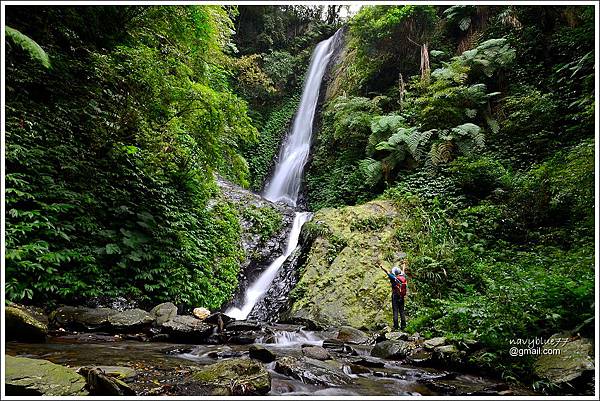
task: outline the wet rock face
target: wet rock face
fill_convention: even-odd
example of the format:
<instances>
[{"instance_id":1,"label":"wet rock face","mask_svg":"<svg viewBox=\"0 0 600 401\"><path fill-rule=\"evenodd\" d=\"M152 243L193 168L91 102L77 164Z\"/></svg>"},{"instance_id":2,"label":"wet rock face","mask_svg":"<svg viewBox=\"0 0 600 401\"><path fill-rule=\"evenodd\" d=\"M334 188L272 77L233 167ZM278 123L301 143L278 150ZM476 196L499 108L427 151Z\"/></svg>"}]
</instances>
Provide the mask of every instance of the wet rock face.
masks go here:
<instances>
[{"instance_id":1,"label":"wet rock face","mask_svg":"<svg viewBox=\"0 0 600 401\"><path fill-rule=\"evenodd\" d=\"M188 384L188 387L197 389L190 394L196 394L201 393L213 395L265 395L270 391L271 385L271 376L262 363L249 359L232 359L215 363L206 367L192 376L193 381ZM197 391L199 387L203 391Z\"/></svg>"},{"instance_id":2,"label":"wet rock face","mask_svg":"<svg viewBox=\"0 0 600 401\"><path fill-rule=\"evenodd\" d=\"M288 258L280 268L270 286L263 297L256 304L249 315L250 318L268 322L275 322L280 320L282 313L289 308L289 294L298 281L298 275L297 268L301 264L302 252L299 246Z\"/></svg>"},{"instance_id":3,"label":"wet rock face","mask_svg":"<svg viewBox=\"0 0 600 401\"><path fill-rule=\"evenodd\" d=\"M84 378L71 369L42 359L34 359L5 355L6 371L5 369L6 395L18 395L33 396L37 395L56 396L79 396L88 395L86 388L86 382Z\"/></svg>"},{"instance_id":4,"label":"wet rock face","mask_svg":"<svg viewBox=\"0 0 600 401\"><path fill-rule=\"evenodd\" d=\"M534 373L539 377L547 380L551 383L563 387L583 387L594 381L593 380L595 369L593 357L594 353L593 348L593 343L588 339L580 337L570 337L569 333L561 333L553 335L550 339L548 343L544 345L543 349L558 349L561 353L541 355L536 359L534 366Z\"/></svg>"},{"instance_id":5,"label":"wet rock face","mask_svg":"<svg viewBox=\"0 0 600 401\"><path fill-rule=\"evenodd\" d=\"M16 304L9 304L5 309L5 314L6 336L7 340L15 340L23 342L45 342L48 331L47 322L47 318L36 313L28 310L26 308Z\"/></svg>"},{"instance_id":6,"label":"wet rock face","mask_svg":"<svg viewBox=\"0 0 600 401\"><path fill-rule=\"evenodd\" d=\"M398 246L394 236L401 222L400 215L391 201L375 200L362 205L333 209L323 209L316 212L312 220L304 225L302 235L306 238L305 251L307 256L298 282L290 294L293 302L287 315L292 318L297 316L311 319L323 327L338 326L347 326L376 330L391 323L391 291L389 281L375 262L379 259L384 261L384 267L391 269L391 265L385 261L387 253Z\"/></svg>"},{"instance_id":7,"label":"wet rock face","mask_svg":"<svg viewBox=\"0 0 600 401\"><path fill-rule=\"evenodd\" d=\"M291 228L295 214L295 210L287 205L270 202L259 195L236 185L217 176L217 183L221 191L221 196L226 200L233 203L239 210L240 224L242 233L241 244L245 252L246 257L240 267L240 273L238 279L240 283L231 303L225 307L234 306L239 307L243 300L243 295L249 283L268 267L269 263L277 257L284 253L285 249L287 236ZM278 229L270 238L266 238L258 232L260 223L250 217L257 211L265 210L268 209L281 216L281 223ZM251 209L253 213L245 213L245 209Z\"/></svg>"}]
</instances>

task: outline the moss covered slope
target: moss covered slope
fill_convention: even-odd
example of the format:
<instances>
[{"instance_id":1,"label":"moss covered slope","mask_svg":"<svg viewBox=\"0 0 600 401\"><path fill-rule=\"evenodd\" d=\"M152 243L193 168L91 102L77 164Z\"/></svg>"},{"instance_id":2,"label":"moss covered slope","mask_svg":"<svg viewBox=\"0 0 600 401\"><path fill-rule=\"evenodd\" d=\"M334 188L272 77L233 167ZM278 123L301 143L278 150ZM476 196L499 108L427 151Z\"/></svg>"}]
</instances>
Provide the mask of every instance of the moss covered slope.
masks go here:
<instances>
[{"instance_id":1,"label":"moss covered slope","mask_svg":"<svg viewBox=\"0 0 600 401\"><path fill-rule=\"evenodd\" d=\"M377 200L358 206L353 206L336 209L329 208L318 211L310 222L305 225L304 234L307 238L307 255L305 264L301 268L299 281L291 295L292 299L291 316L307 318L325 326L336 325L348 325L359 328L374 329L391 323L390 289L388 281L382 271L377 267L378 260L382 260L384 266L389 269L394 254L398 249L394 234L401 223L401 216L390 201Z\"/></svg>"}]
</instances>

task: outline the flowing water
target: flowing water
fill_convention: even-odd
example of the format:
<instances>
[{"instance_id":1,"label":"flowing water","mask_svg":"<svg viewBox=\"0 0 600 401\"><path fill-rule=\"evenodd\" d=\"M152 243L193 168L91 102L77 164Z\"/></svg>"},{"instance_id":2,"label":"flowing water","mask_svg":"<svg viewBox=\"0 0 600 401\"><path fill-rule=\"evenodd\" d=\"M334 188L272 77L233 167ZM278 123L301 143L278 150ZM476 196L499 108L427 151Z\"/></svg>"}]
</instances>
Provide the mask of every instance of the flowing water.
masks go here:
<instances>
[{"instance_id":1,"label":"flowing water","mask_svg":"<svg viewBox=\"0 0 600 401\"><path fill-rule=\"evenodd\" d=\"M274 202L281 201L296 206L304 168L309 156L314 118L322 79L331 56L335 49L336 40L342 31L338 31L330 38L319 43L314 50L308 71L299 107L295 116L291 132L282 146L277 164L272 178L265 188L263 197Z\"/></svg>"},{"instance_id":2,"label":"flowing water","mask_svg":"<svg viewBox=\"0 0 600 401\"><path fill-rule=\"evenodd\" d=\"M309 156L313 122L323 76L335 47L336 40L342 31L338 31L330 38L319 43L313 52L299 107L295 116L292 130L281 148L278 162L272 178L266 187L263 196L267 199L274 202L282 201L292 206L296 206L304 168ZM304 223L310 219L310 213L304 212L298 212L295 217L291 231L289 235L285 253L274 260L270 265L246 291L244 295L244 303L241 308L232 307L227 310L226 314L236 319L246 319L256 304L267 291L281 266L297 247L301 228Z\"/></svg>"},{"instance_id":3,"label":"flowing water","mask_svg":"<svg viewBox=\"0 0 600 401\"><path fill-rule=\"evenodd\" d=\"M268 289L277 273L279 269L285 261L296 248L298 244L301 227L312 215L308 212L298 212L295 216L291 231L288 237L286 249L284 254L275 259L265 271L260 275L256 281L249 286L245 293L244 305L241 308L233 307L224 312L229 316L239 320L245 319L251 311L254 306Z\"/></svg>"}]
</instances>

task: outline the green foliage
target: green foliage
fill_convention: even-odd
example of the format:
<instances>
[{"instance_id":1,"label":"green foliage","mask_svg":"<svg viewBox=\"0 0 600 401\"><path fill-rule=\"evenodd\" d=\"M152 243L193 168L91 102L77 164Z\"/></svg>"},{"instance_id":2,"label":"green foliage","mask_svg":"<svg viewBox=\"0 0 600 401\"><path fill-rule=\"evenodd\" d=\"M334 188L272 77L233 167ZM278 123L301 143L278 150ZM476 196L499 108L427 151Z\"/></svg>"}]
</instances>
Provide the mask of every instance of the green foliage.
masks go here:
<instances>
[{"instance_id":1,"label":"green foliage","mask_svg":"<svg viewBox=\"0 0 600 401\"><path fill-rule=\"evenodd\" d=\"M282 217L280 213L273 208L267 207L261 207L261 208L251 205L248 207L243 208L242 213L241 212L243 218L252 224L252 228L251 232L259 235L263 241L269 239L281 229L282 221Z\"/></svg>"},{"instance_id":2,"label":"green foliage","mask_svg":"<svg viewBox=\"0 0 600 401\"><path fill-rule=\"evenodd\" d=\"M394 236L394 245L409 255L411 284L408 329L427 335L442 335L462 341L474 338L484 344L484 351L473 354L471 363L512 380L531 381L532 358L516 361L507 354L509 338L547 337L559 331L572 330L593 315L594 261L594 126L593 9L589 7L520 7L455 6L444 9L439 30L410 31L419 28L405 7L364 7L350 23L349 37L316 138L313 163L307 175L309 204L313 208L352 204L379 196L394 199L402 221ZM433 72L421 76L418 46L405 44L404 37L412 37L417 44L429 42ZM378 231L378 222L355 222L351 230ZM460 48L461 54L451 57Z\"/></svg>"},{"instance_id":3,"label":"green foliage","mask_svg":"<svg viewBox=\"0 0 600 401\"><path fill-rule=\"evenodd\" d=\"M265 183L278 154L281 142L287 132L298 106L300 99L299 93L295 93L270 112L267 121L261 129L258 141L254 144L246 146L243 151L245 156L249 163L250 176L252 177L251 188L256 191L260 191Z\"/></svg>"},{"instance_id":4,"label":"green foliage","mask_svg":"<svg viewBox=\"0 0 600 401\"><path fill-rule=\"evenodd\" d=\"M506 68L511 65L515 58L515 51L504 37L485 41L475 48L464 52L457 58L460 62L474 72L481 71L489 78L499 69Z\"/></svg>"},{"instance_id":5,"label":"green foliage","mask_svg":"<svg viewBox=\"0 0 600 401\"><path fill-rule=\"evenodd\" d=\"M51 65L48 54L39 46L39 44L29 37L20 32L19 31L8 26L5 26L5 37L11 40L14 44L18 46L30 56L34 60L38 62L42 65L47 68L51 68Z\"/></svg>"},{"instance_id":6,"label":"green foliage","mask_svg":"<svg viewBox=\"0 0 600 401\"><path fill-rule=\"evenodd\" d=\"M561 141L556 134L557 123L560 117L558 112L559 106L555 95L548 93L543 93L531 87L523 86L517 92L503 99L499 113L499 120L500 130L494 137L494 143L493 148L504 158L508 160L517 168L524 168L544 159ZM523 136L523 132L527 132L527 136Z\"/></svg>"},{"instance_id":7,"label":"green foliage","mask_svg":"<svg viewBox=\"0 0 600 401\"><path fill-rule=\"evenodd\" d=\"M33 76L18 63L17 53L9 52L6 56L12 61L7 69L7 168L6 289L8 299L40 303L48 301L79 302L95 296L124 296L146 302L168 301L216 309L230 298L237 286L237 276L243 253L240 247L240 227L235 209L224 203L209 204L208 200L216 195L213 173L218 172L243 184L247 179L248 168L238 149L258 135L247 114L247 105L229 89L226 55L222 51L228 46L232 23L222 7L143 7L46 9L31 20L28 8L14 8L10 16L25 33L49 38L53 54L53 68L41 76ZM129 21L118 26L100 23L106 12L118 21Z\"/></svg>"},{"instance_id":8,"label":"green foliage","mask_svg":"<svg viewBox=\"0 0 600 401\"><path fill-rule=\"evenodd\" d=\"M454 25L458 26L461 31L466 31L470 28L472 24L472 20L476 12L476 7L468 5L454 5L444 10L443 14L447 22Z\"/></svg>"}]
</instances>

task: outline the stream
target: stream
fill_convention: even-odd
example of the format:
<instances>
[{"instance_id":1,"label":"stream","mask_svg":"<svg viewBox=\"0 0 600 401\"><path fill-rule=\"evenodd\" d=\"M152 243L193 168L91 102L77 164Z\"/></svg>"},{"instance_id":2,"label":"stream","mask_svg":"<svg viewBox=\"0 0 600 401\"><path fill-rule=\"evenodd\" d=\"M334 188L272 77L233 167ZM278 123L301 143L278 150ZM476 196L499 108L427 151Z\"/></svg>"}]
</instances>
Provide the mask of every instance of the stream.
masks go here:
<instances>
[{"instance_id":1,"label":"stream","mask_svg":"<svg viewBox=\"0 0 600 401\"><path fill-rule=\"evenodd\" d=\"M6 342L6 352L10 355L45 359L58 364L74 368L80 366L118 366L132 369L132 374L124 380L138 395L194 395L186 392L185 379L193 372L223 359L246 358L250 345L223 344L213 345L198 345L134 341L99 333L82 333L51 337L46 344L34 344ZM355 345L353 354L330 352L333 358L326 361L319 361L304 357L303 361L308 361L309 372L306 377L317 377L319 385L275 372L275 361L265 365L271 376L271 389L268 395L327 395L334 396L415 395L494 394L509 387L497 380L468 374L430 368L412 366L400 361L383 360L367 356L372 347ZM333 333L302 331L298 325L272 326L276 334L265 343L257 339L259 343L280 358L287 356L303 359L302 344L322 345L324 339L330 337ZM369 358L370 363L379 362L381 366L361 367L361 373L351 373L361 358ZM513 394L529 394L524 390L511 388ZM339 379L345 379L344 384L339 384Z\"/></svg>"}]
</instances>

